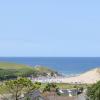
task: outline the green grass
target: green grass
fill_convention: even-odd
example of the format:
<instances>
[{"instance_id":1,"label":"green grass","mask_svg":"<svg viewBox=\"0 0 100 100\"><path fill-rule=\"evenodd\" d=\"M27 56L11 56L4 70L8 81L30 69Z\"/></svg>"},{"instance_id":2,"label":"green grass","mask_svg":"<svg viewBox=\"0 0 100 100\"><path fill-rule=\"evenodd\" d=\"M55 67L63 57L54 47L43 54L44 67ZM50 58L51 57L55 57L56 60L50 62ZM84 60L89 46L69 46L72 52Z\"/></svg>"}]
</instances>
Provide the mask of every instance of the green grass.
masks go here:
<instances>
[{"instance_id":1,"label":"green grass","mask_svg":"<svg viewBox=\"0 0 100 100\"><path fill-rule=\"evenodd\" d=\"M13 78L17 78L19 76L25 76L23 77L28 76L32 74L33 74L34 70L33 67L32 67L25 65L12 63L4 62L0 62L0 80L3 80Z\"/></svg>"},{"instance_id":2,"label":"green grass","mask_svg":"<svg viewBox=\"0 0 100 100\"><path fill-rule=\"evenodd\" d=\"M73 84L61 83L56 83L57 87L61 89L75 89L77 85L78 88L82 87L86 88L86 84L75 85ZM41 86L42 91L46 85L46 83L43 83Z\"/></svg>"},{"instance_id":3,"label":"green grass","mask_svg":"<svg viewBox=\"0 0 100 100\"><path fill-rule=\"evenodd\" d=\"M57 74L57 71L54 70L44 66L36 66L35 65L34 70L37 71L41 73L48 73L53 72Z\"/></svg>"},{"instance_id":4,"label":"green grass","mask_svg":"<svg viewBox=\"0 0 100 100\"><path fill-rule=\"evenodd\" d=\"M34 67L35 70L45 72L49 72L54 70L49 69L48 67L41 66L38 66Z\"/></svg>"},{"instance_id":5,"label":"green grass","mask_svg":"<svg viewBox=\"0 0 100 100\"><path fill-rule=\"evenodd\" d=\"M4 62L0 62L0 69L17 69L15 70L24 69L34 69L32 67L25 65L12 63Z\"/></svg>"},{"instance_id":6,"label":"green grass","mask_svg":"<svg viewBox=\"0 0 100 100\"><path fill-rule=\"evenodd\" d=\"M70 89L74 88L74 85L72 84L60 83L58 83L57 86L62 89Z\"/></svg>"}]
</instances>

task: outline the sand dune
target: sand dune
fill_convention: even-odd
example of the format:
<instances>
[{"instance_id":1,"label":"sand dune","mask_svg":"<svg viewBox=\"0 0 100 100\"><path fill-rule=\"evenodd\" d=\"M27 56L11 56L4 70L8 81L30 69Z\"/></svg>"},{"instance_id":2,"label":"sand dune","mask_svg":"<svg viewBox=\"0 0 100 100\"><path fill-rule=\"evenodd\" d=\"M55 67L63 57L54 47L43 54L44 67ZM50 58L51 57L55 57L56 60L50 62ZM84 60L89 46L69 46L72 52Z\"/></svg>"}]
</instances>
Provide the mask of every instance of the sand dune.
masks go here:
<instances>
[{"instance_id":1,"label":"sand dune","mask_svg":"<svg viewBox=\"0 0 100 100\"><path fill-rule=\"evenodd\" d=\"M72 83L70 82L74 83L76 82L79 83L85 83L89 84L94 83L100 80L100 68L97 68L93 69L80 75L75 77L66 78L62 81L66 83Z\"/></svg>"}]
</instances>

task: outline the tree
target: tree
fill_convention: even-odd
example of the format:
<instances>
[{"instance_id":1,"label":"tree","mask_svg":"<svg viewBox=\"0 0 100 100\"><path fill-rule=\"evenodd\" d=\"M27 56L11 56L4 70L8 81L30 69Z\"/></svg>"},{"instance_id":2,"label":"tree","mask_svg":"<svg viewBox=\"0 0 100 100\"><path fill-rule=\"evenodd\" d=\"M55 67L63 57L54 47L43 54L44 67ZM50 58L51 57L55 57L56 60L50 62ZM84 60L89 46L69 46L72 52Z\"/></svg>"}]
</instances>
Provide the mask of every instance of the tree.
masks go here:
<instances>
[{"instance_id":1,"label":"tree","mask_svg":"<svg viewBox=\"0 0 100 100\"><path fill-rule=\"evenodd\" d=\"M48 83L45 87L43 91L44 92L49 91L47 92L55 91L56 93L57 85L54 83Z\"/></svg>"},{"instance_id":2,"label":"tree","mask_svg":"<svg viewBox=\"0 0 100 100\"><path fill-rule=\"evenodd\" d=\"M39 88L41 84L37 82L33 84L32 81L26 78L19 78L19 79L7 81L5 84L7 88L7 89L9 92L10 93L11 93L15 100L18 100L21 96L23 94L29 93L34 90Z\"/></svg>"},{"instance_id":3,"label":"tree","mask_svg":"<svg viewBox=\"0 0 100 100\"><path fill-rule=\"evenodd\" d=\"M51 100L51 96L55 97L54 98L54 100L55 100L56 96L57 93L58 95L57 91L58 93L58 89L56 84L54 83L48 83L45 87L43 91L44 94L47 99L49 98ZM48 98L48 96L49 96L49 97Z\"/></svg>"},{"instance_id":4,"label":"tree","mask_svg":"<svg viewBox=\"0 0 100 100\"><path fill-rule=\"evenodd\" d=\"M100 81L98 82L97 83L92 85L93 86L88 87L87 91L87 95L89 99L90 100L100 100Z\"/></svg>"}]
</instances>

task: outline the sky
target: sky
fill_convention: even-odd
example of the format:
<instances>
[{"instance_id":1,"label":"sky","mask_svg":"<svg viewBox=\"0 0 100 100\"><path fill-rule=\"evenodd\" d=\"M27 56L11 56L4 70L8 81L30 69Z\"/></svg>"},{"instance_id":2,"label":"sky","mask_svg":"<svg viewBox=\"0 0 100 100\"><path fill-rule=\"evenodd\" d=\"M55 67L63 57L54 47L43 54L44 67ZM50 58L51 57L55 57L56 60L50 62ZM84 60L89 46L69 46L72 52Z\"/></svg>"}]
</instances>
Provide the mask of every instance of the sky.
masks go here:
<instances>
[{"instance_id":1,"label":"sky","mask_svg":"<svg viewBox=\"0 0 100 100\"><path fill-rule=\"evenodd\" d=\"M0 0L0 56L3 57L54 57L100 57L100 0Z\"/></svg>"}]
</instances>

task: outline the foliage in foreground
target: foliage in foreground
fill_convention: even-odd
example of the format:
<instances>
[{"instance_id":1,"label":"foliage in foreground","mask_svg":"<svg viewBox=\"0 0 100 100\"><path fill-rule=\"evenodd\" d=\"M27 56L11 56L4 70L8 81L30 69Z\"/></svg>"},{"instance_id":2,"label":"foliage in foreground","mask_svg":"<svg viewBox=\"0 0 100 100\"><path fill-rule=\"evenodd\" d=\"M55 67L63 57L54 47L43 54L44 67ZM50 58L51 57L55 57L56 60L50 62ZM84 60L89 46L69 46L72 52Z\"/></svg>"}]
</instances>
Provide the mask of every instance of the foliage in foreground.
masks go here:
<instances>
[{"instance_id":1,"label":"foliage in foreground","mask_svg":"<svg viewBox=\"0 0 100 100\"><path fill-rule=\"evenodd\" d=\"M24 95L29 93L33 91L34 90L36 90L40 88L41 83L37 82L36 83L32 83L31 80L30 80L26 78L21 78L16 80L12 80L5 82L4 86L5 85L7 89L7 90L11 95L12 93L12 98L13 96L14 100L19 100L19 99L23 93L23 95Z\"/></svg>"},{"instance_id":2,"label":"foliage in foreground","mask_svg":"<svg viewBox=\"0 0 100 100\"><path fill-rule=\"evenodd\" d=\"M100 100L100 81L98 82L97 83L92 85L93 86L88 87L87 91L87 95L89 100Z\"/></svg>"},{"instance_id":3,"label":"foliage in foreground","mask_svg":"<svg viewBox=\"0 0 100 100\"><path fill-rule=\"evenodd\" d=\"M57 85L54 83L48 83L45 87L43 91L43 92L50 91L48 92L55 91L56 91Z\"/></svg>"}]
</instances>

